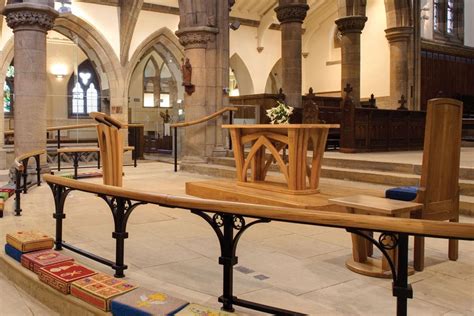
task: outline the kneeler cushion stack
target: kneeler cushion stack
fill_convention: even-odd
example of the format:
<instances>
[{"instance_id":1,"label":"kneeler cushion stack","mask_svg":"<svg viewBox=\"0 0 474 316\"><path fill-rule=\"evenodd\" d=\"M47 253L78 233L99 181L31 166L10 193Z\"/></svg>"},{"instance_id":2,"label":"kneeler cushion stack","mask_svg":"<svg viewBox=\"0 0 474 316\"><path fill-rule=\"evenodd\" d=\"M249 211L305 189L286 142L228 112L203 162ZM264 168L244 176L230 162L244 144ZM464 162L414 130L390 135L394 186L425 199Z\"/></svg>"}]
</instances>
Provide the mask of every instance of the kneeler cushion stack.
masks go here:
<instances>
[{"instance_id":1,"label":"kneeler cushion stack","mask_svg":"<svg viewBox=\"0 0 474 316\"><path fill-rule=\"evenodd\" d=\"M3 217L3 216L5 201L11 196L15 193L15 185L11 184L7 184L0 188L0 218Z\"/></svg>"},{"instance_id":2,"label":"kneeler cushion stack","mask_svg":"<svg viewBox=\"0 0 474 316\"><path fill-rule=\"evenodd\" d=\"M106 274L96 272L76 262L73 258L52 249L54 242L52 238L40 232L30 231L22 231L20 232L10 233L6 235L5 253L16 261L21 262L22 266L36 273L41 281L47 284L65 295L69 294L80 299L93 306L107 312L111 311L114 316L137 316L160 315L196 316L231 316L237 314L224 312L188 302L161 292L152 291L144 288L140 288L122 279L118 279Z\"/></svg>"}]
</instances>

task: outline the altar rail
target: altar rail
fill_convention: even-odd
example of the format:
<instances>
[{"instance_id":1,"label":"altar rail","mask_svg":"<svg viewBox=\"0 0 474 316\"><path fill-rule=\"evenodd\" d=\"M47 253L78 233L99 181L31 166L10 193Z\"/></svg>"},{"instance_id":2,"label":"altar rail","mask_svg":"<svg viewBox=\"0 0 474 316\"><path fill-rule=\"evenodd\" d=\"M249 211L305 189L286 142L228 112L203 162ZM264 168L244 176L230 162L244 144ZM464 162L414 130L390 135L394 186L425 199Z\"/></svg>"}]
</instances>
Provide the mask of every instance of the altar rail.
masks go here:
<instances>
[{"instance_id":1,"label":"altar rail","mask_svg":"<svg viewBox=\"0 0 474 316\"><path fill-rule=\"evenodd\" d=\"M34 150L21 155L15 158L14 164L15 170L15 216L20 216L22 211L21 206L21 193L27 194L28 188L28 165L30 158L34 158L36 165L36 174L37 180L36 185L41 187L41 171L40 156L46 154L46 150Z\"/></svg>"},{"instance_id":2,"label":"altar rail","mask_svg":"<svg viewBox=\"0 0 474 316\"><path fill-rule=\"evenodd\" d=\"M191 126L203 123L216 118L222 115L227 112L229 112L229 124L232 124L232 112L239 110L235 107L225 107L209 115L192 121L182 122L170 124L170 126L174 131L174 143L173 147L174 165L174 172L177 172L177 166L178 156L177 152L178 136L178 128L188 127ZM232 144L233 143L229 142L229 149L232 149Z\"/></svg>"},{"instance_id":3,"label":"altar rail","mask_svg":"<svg viewBox=\"0 0 474 316\"><path fill-rule=\"evenodd\" d=\"M70 145L78 143L97 143L98 148L98 141L97 137L90 139L74 140L74 142L68 141L61 137L61 131L73 130L94 129L94 134L97 124L93 123L88 124L67 125L50 127L47 128L47 133L56 133L56 138L54 141L57 150L63 148L65 144ZM130 124L124 124L129 131L128 141L130 146L134 147L132 154L132 158L134 161L135 168L137 159L143 158L144 138L143 132L144 128L143 124L128 123ZM57 170L75 168L73 167L66 167L68 168L61 167L61 161L59 153L57 156ZM48 158L50 159L50 163L54 162L54 156L57 152L48 151ZM14 136L14 130L8 130L4 132L6 138ZM95 152L91 153L98 156L97 157L97 165L100 170L100 156ZM7 144L13 144L12 140L4 143ZM80 168L90 168L91 166L81 166ZM54 140L48 140L49 144ZM92 160L96 159L94 156Z\"/></svg>"},{"instance_id":4,"label":"altar rail","mask_svg":"<svg viewBox=\"0 0 474 316\"><path fill-rule=\"evenodd\" d=\"M128 235L126 228L129 217L135 208L144 204L154 204L164 207L185 209L204 219L214 231L220 244L221 254L218 261L223 267L223 294L219 298L224 310L233 312L233 304L263 312L280 315L303 315L300 313L240 299L233 294L233 266L239 262L236 252L239 239L247 229L259 223L267 223L273 220L285 222L341 228L361 236L375 245L389 261L393 278L393 296L397 297L397 315L407 315L407 299L413 297L413 291L408 282L408 239L409 235L451 239L474 240L474 224L467 224L422 220L383 217L375 216L317 211L305 209L287 208L211 200L152 193L109 186L82 182L45 174L44 179L50 186L54 195L56 228L55 245L56 250L67 249L114 268L116 277L124 277L124 271L127 267L124 262L124 242ZM116 240L116 256L115 262L83 250L63 241L63 221L66 217L64 206L69 193L74 190L88 192L102 198L112 211L115 229L111 236ZM383 242L384 238L374 240L366 231L382 232L382 236L390 238L396 243L388 245ZM397 265L388 255L387 250L398 246ZM247 219L255 219L249 223Z\"/></svg>"}]
</instances>

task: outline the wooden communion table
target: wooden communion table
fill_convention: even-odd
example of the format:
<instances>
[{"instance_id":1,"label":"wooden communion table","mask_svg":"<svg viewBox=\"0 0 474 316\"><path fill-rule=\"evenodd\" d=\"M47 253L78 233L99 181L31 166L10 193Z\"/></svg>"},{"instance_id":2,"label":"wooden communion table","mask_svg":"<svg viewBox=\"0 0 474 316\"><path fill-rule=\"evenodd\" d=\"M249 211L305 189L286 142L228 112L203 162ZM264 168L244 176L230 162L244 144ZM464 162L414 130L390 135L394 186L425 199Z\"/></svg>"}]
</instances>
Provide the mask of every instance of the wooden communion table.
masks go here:
<instances>
[{"instance_id":1,"label":"wooden communion table","mask_svg":"<svg viewBox=\"0 0 474 316\"><path fill-rule=\"evenodd\" d=\"M278 125L260 124L258 125L223 125L222 127L230 130L233 146L238 185L249 186L256 188L290 194L313 194L318 192L321 164L326 144L329 128L339 128L339 124L282 124ZM274 182L265 180L270 166L275 161L285 178L286 183ZM307 153L311 142L313 154L311 164L307 164ZM253 144L246 158L243 147L248 143ZM280 152L287 149L288 160L284 161ZM251 167L251 175L249 180L247 172ZM267 150L271 156L265 155Z\"/></svg>"}]
</instances>

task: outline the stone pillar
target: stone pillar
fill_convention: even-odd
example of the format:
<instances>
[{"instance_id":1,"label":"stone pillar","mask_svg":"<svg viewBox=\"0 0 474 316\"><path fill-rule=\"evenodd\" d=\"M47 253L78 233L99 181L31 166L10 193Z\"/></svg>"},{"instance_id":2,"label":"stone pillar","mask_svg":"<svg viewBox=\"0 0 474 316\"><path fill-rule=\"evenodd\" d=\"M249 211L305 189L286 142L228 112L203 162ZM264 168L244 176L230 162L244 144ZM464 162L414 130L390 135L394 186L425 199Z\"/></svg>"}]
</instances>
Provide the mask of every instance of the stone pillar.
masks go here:
<instances>
[{"instance_id":1,"label":"stone pillar","mask_svg":"<svg viewBox=\"0 0 474 316\"><path fill-rule=\"evenodd\" d=\"M25 0L21 3L7 4L3 13L6 17L7 24L14 31L15 89L14 130L15 152L16 156L33 150L46 149L46 103L47 85L46 62L46 37L47 31L53 28L55 19L58 14L54 9L54 0Z\"/></svg>"},{"instance_id":2,"label":"stone pillar","mask_svg":"<svg viewBox=\"0 0 474 316\"><path fill-rule=\"evenodd\" d=\"M279 0L279 5L275 10L279 21L281 25L282 51L282 87L286 97L286 103L296 108L302 108L302 24L306 16L307 11L309 8L305 0L296 1L292 0Z\"/></svg>"},{"instance_id":3,"label":"stone pillar","mask_svg":"<svg viewBox=\"0 0 474 316\"><path fill-rule=\"evenodd\" d=\"M193 94L185 93L184 102L185 117L186 121L192 121L206 116L212 113L214 109L208 107L208 98L209 86L215 86L215 75L208 71L207 66L215 63L215 58L209 58L206 53L208 43L215 40L218 29L216 28L204 26L197 26L193 27L186 27L180 28L176 33L185 50L185 55L189 60L192 67L192 84L195 86ZM185 135L182 140L182 161L185 163L202 163L207 161L206 144L207 124L204 123L192 126L185 127Z\"/></svg>"},{"instance_id":4,"label":"stone pillar","mask_svg":"<svg viewBox=\"0 0 474 316\"><path fill-rule=\"evenodd\" d=\"M341 91L348 83L353 89L352 98L353 96L353 102L356 107L360 107L360 85L361 53L360 40L361 34L367 20L366 16L357 15L353 16L347 16L336 20L335 22L342 35L341 44ZM343 96L342 90L341 95Z\"/></svg>"},{"instance_id":5,"label":"stone pillar","mask_svg":"<svg viewBox=\"0 0 474 316\"><path fill-rule=\"evenodd\" d=\"M385 30L388 41L390 45L390 96L392 107L396 108L398 104L398 100L400 100L402 95L408 100L412 100L409 94L409 51L410 41L413 31L413 27L394 27ZM407 108L411 108L410 104Z\"/></svg>"},{"instance_id":6,"label":"stone pillar","mask_svg":"<svg viewBox=\"0 0 474 316\"><path fill-rule=\"evenodd\" d=\"M208 50L208 54L215 56L216 60L215 66L216 82L215 87L211 87L209 92L211 97L214 97L215 107L215 112L229 105L229 97L227 92L226 92L229 85L229 60L230 56L229 13L232 4L228 1L217 1L217 18L216 25L219 29L219 32L216 36L216 41L214 46L211 42L211 50ZM225 156L227 152L225 145L225 141L228 134L228 130L224 130L220 127L224 122L222 115L215 120L215 124L211 127L214 129L214 140L210 139L208 150L208 154L212 150L212 156ZM214 147L212 148L212 144L214 142Z\"/></svg>"}]
</instances>

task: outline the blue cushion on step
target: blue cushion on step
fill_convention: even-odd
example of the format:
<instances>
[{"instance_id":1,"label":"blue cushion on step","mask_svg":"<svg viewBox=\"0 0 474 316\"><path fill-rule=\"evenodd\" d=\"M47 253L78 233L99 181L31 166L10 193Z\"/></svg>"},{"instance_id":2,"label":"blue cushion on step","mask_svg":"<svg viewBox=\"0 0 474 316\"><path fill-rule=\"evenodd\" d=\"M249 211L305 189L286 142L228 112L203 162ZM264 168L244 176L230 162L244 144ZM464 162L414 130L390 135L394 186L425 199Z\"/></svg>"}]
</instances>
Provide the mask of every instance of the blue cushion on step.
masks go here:
<instances>
[{"instance_id":1,"label":"blue cushion on step","mask_svg":"<svg viewBox=\"0 0 474 316\"><path fill-rule=\"evenodd\" d=\"M405 187L399 187L393 188L386 190L385 195L386 198L397 200L408 201L412 201L416 198L417 194L418 187L416 186L407 186Z\"/></svg>"},{"instance_id":2,"label":"blue cushion on step","mask_svg":"<svg viewBox=\"0 0 474 316\"><path fill-rule=\"evenodd\" d=\"M11 257L12 258L19 262L21 262L21 258L22 252L20 251L8 244L5 244L5 253Z\"/></svg>"}]
</instances>

